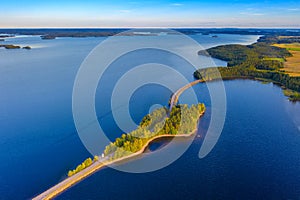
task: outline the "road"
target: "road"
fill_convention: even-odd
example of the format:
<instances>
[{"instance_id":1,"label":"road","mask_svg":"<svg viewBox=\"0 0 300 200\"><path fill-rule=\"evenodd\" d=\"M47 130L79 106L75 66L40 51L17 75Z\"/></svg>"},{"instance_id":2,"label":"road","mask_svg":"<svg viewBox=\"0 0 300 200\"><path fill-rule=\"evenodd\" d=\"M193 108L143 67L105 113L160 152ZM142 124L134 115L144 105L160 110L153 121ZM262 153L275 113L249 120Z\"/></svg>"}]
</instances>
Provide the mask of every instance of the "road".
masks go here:
<instances>
[{"instance_id":1,"label":"road","mask_svg":"<svg viewBox=\"0 0 300 200\"><path fill-rule=\"evenodd\" d=\"M171 98L169 111L171 112L172 108L176 105L181 94L186 90L195 85L199 83L204 82L203 80L198 80L194 81L186 85L179 89L173 94Z\"/></svg>"},{"instance_id":2,"label":"road","mask_svg":"<svg viewBox=\"0 0 300 200\"><path fill-rule=\"evenodd\" d=\"M162 137L174 137L174 135L160 135L153 138L146 143L141 150L128 156L117 159L109 162L107 158L105 158L93 163L93 164L81 171L68 178L54 186L44 192L33 198L33 200L48 200L52 199L82 180L91 175L102 168L109 165L125 160L138 155L144 152L144 150L149 144L149 143L155 139ZM186 85L179 89L172 95L170 105L170 111L172 110L173 106L175 106L176 105L181 94L187 89L199 83L204 82L203 80L196 80ZM175 135L178 136L185 137L189 136L194 133L193 131L191 134L185 135Z\"/></svg>"}]
</instances>

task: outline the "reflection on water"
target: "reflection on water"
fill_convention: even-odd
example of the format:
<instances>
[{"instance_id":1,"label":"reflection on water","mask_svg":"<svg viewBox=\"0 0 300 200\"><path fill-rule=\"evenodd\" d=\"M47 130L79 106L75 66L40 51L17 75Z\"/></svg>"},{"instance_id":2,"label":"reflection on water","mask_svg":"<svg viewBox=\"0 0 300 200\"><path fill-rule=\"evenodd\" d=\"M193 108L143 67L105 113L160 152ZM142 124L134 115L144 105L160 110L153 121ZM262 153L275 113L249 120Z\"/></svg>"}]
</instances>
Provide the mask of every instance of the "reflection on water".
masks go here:
<instances>
[{"instance_id":1,"label":"reflection on water","mask_svg":"<svg viewBox=\"0 0 300 200\"><path fill-rule=\"evenodd\" d=\"M294 103L288 102L286 100L285 105L286 112L288 113L288 114L291 121L294 122L295 126L298 127L299 133L300 131L300 103L298 102L292 102Z\"/></svg>"}]
</instances>

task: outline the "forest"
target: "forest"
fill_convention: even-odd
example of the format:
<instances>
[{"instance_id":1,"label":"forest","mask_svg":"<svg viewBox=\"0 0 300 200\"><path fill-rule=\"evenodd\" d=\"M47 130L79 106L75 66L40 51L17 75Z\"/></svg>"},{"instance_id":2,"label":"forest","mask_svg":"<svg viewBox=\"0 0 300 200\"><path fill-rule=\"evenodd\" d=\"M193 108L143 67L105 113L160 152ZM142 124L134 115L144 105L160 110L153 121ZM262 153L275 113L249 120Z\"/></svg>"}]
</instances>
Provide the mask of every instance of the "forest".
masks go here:
<instances>
[{"instance_id":1,"label":"forest","mask_svg":"<svg viewBox=\"0 0 300 200\"><path fill-rule=\"evenodd\" d=\"M261 37L260 37L258 41L258 42L262 43L263 42L269 44L278 44L289 43L287 44L294 43L300 43L300 38L299 34L298 36L286 36L270 35L266 35Z\"/></svg>"},{"instance_id":2,"label":"forest","mask_svg":"<svg viewBox=\"0 0 300 200\"><path fill-rule=\"evenodd\" d=\"M104 152L104 156L107 160L112 161L129 155L137 152L143 149L148 142L153 138L160 135L185 135L192 134L197 128L199 117L204 113L206 108L204 104L198 103L200 104L189 106L185 104L177 105L173 107L171 112L165 107L160 108L155 110L151 113L144 116L139 125L136 129L129 133L123 134L113 142L106 146ZM94 159L89 158L80 164L74 169L69 171L68 174L69 177L81 171L91 165L95 162L99 160L99 156L94 156Z\"/></svg>"},{"instance_id":3,"label":"forest","mask_svg":"<svg viewBox=\"0 0 300 200\"><path fill-rule=\"evenodd\" d=\"M285 38L270 36L259 40L258 42L251 45L225 45L211 48L206 51L198 51L198 55L211 55L212 57L227 61L228 65L227 67L219 67L217 68L223 80L224 79L246 78L255 79L264 79L278 84L284 87L284 89L291 90L293 92L285 92L285 95L289 96L291 101L296 101L300 100L300 77L292 77L286 73L282 69L286 60L286 58L292 56L290 52L287 49L274 46L272 45L281 40L293 42L298 38L291 38L283 37ZM196 79L201 79L208 81L219 79L219 75L214 68L208 68L204 69L200 69L193 73Z\"/></svg>"},{"instance_id":4,"label":"forest","mask_svg":"<svg viewBox=\"0 0 300 200\"><path fill-rule=\"evenodd\" d=\"M69 170L68 175L68 177L72 176L77 173L90 166L91 165L93 164L91 163L98 161L99 159L99 157L98 156L94 156L94 157L93 161L91 158L88 158L80 164L73 170Z\"/></svg>"},{"instance_id":5,"label":"forest","mask_svg":"<svg viewBox=\"0 0 300 200\"><path fill-rule=\"evenodd\" d=\"M268 69L275 70L283 67L283 63L286 57L292 56L290 52L283 48L276 47L266 43L260 42L254 44L245 46L246 45L224 45L208 49L207 52L203 51L199 51L198 54L202 55L206 55L208 54L213 57L222 60L227 61L228 67L239 66L248 67L252 66L259 69Z\"/></svg>"},{"instance_id":6,"label":"forest","mask_svg":"<svg viewBox=\"0 0 300 200\"><path fill-rule=\"evenodd\" d=\"M129 133L125 134L118 138L114 142L110 144L105 148L104 155L109 157L111 161L131 154L140 151L147 143L150 140L154 137L161 135L166 135L189 134L193 133L197 127L199 117L205 112L205 108L204 104L197 104L190 107L187 105L178 105L174 107L170 113L168 113L168 109L165 107L158 109L147 115L143 118L139 126L133 131Z\"/></svg>"}]
</instances>

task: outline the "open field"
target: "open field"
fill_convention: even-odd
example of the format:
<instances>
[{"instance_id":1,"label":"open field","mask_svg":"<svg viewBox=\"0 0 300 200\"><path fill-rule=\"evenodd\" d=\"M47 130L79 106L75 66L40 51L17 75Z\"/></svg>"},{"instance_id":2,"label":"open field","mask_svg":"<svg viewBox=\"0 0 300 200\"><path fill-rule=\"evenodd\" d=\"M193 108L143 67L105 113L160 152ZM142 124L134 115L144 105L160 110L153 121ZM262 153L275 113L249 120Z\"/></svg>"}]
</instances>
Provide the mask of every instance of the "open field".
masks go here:
<instances>
[{"instance_id":1,"label":"open field","mask_svg":"<svg viewBox=\"0 0 300 200\"><path fill-rule=\"evenodd\" d=\"M296 38L299 38L299 36L280 36L277 38L282 39Z\"/></svg>"},{"instance_id":2,"label":"open field","mask_svg":"<svg viewBox=\"0 0 300 200\"><path fill-rule=\"evenodd\" d=\"M263 58L263 60L273 60L281 62L285 62L285 59L283 58L279 58L265 57L267 58Z\"/></svg>"},{"instance_id":3,"label":"open field","mask_svg":"<svg viewBox=\"0 0 300 200\"><path fill-rule=\"evenodd\" d=\"M278 47L285 48L294 56L287 58L285 63L284 66L284 71L291 76L300 76L300 43L293 43L289 44L275 44L273 45Z\"/></svg>"},{"instance_id":4,"label":"open field","mask_svg":"<svg viewBox=\"0 0 300 200\"><path fill-rule=\"evenodd\" d=\"M274 46L281 47L282 48L286 48L287 50L296 51L300 51L300 43L292 43L288 44L274 44Z\"/></svg>"}]
</instances>

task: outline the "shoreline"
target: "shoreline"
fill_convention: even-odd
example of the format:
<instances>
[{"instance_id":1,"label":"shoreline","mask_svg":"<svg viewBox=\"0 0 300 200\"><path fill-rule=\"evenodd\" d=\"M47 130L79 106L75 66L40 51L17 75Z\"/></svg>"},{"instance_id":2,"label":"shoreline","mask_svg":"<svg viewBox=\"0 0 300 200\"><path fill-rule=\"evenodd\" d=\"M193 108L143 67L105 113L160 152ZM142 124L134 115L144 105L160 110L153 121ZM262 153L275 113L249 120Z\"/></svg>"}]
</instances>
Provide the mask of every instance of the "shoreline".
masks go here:
<instances>
[{"instance_id":1,"label":"shoreline","mask_svg":"<svg viewBox=\"0 0 300 200\"><path fill-rule=\"evenodd\" d=\"M227 77L215 79L207 80L201 82L211 82L226 81L243 80L251 80L261 82L265 82L272 83L277 86L281 88L282 92L284 93L285 90L289 90L297 93L297 91L293 90L290 89L285 86L281 83L273 80L272 79L262 78L247 76L238 76L234 77ZM283 94L288 98L289 101L294 102L300 102L300 99L298 98L294 98L288 95ZM199 78L198 80L200 80ZM201 83L200 81L199 83Z\"/></svg>"},{"instance_id":2,"label":"shoreline","mask_svg":"<svg viewBox=\"0 0 300 200\"><path fill-rule=\"evenodd\" d=\"M49 189L38 195L31 199L36 200L49 200L54 198L83 180L84 179L97 172L103 168L107 166L109 166L135 157L140 155L144 153L145 149L149 146L149 144L155 140L160 138L181 137L190 137L195 134L198 130L198 126L200 118L204 115L205 111L203 111L199 116L196 127L191 133L187 134L180 134L174 135L166 134L154 136L153 138L149 139L145 145L138 151L134 153L124 157L115 160L109 161L99 162L101 161L94 162L93 164L79 172L68 178L60 182Z\"/></svg>"}]
</instances>

